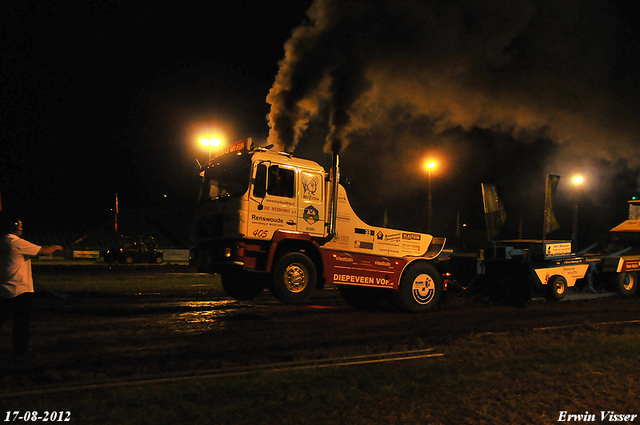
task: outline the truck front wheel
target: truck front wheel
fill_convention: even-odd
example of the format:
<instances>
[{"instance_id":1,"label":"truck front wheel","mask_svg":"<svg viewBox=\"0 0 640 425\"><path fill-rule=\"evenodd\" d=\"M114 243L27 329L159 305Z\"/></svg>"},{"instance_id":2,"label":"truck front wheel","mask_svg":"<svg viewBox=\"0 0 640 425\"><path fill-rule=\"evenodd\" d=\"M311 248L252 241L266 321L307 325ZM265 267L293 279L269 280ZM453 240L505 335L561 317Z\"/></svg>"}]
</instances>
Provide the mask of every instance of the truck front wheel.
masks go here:
<instances>
[{"instance_id":1,"label":"truck front wheel","mask_svg":"<svg viewBox=\"0 0 640 425\"><path fill-rule=\"evenodd\" d=\"M286 254L280 259L276 265L273 280L272 291L277 298L286 303L294 304L303 302L312 294L317 282L317 275L315 265L306 255L296 252Z\"/></svg>"},{"instance_id":2,"label":"truck front wheel","mask_svg":"<svg viewBox=\"0 0 640 425\"><path fill-rule=\"evenodd\" d=\"M397 296L397 303L401 309L414 313L418 313L427 311L433 309L438 303L443 290L442 282L437 271L432 265L424 263L417 263L409 265L402 275Z\"/></svg>"}]
</instances>

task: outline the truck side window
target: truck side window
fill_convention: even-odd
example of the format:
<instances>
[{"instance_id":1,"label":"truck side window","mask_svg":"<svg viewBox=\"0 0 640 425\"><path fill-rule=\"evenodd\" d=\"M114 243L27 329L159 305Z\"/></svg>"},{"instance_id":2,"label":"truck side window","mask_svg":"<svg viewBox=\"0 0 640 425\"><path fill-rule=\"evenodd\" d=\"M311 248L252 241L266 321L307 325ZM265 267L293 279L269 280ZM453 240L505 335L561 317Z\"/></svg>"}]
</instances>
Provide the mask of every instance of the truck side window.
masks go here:
<instances>
[{"instance_id":1,"label":"truck side window","mask_svg":"<svg viewBox=\"0 0 640 425\"><path fill-rule=\"evenodd\" d=\"M267 193L270 195L292 198L294 194L294 171L292 170L281 168L276 165L269 166L268 186Z\"/></svg>"},{"instance_id":2,"label":"truck side window","mask_svg":"<svg viewBox=\"0 0 640 425\"><path fill-rule=\"evenodd\" d=\"M255 197L262 198L266 195L267 171L267 168L265 164L261 163L257 167L256 173L254 181L254 187L253 194Z\"/></svg>"}]
</instances>

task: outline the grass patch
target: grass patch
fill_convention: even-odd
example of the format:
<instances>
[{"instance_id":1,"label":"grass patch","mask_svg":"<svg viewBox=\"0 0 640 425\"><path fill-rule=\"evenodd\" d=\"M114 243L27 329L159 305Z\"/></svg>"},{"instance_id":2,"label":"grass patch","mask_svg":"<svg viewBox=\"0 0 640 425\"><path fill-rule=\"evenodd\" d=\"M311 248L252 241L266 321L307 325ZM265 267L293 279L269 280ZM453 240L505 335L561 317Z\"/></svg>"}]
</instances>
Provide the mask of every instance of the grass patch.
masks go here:
<instances>
[{"instance_id":1,"label":"grass patch","mask_svg":"<svg viewBox=\"0 0 640 425\"><path fill-rule=\"evenodd\" d=\"M67 294L79 293L86 294L118 294L127 295L145 293L161 293L167 295L172 295L184 292L194 292L212 290L222 290L219 275L195 274L145 273L123 273L113 272L87 273L79 272L74 274L56 273L48 273L34 274L34 281L36 285L36 292L50 290L58 293Z\"/></svg>"},{"instance_id":2,"label":"grass patch","mask_svg":"<svg viewBox=\"0 0 640 425\"><path fill-rule=\"evenodd\" d=\"M640 413L640 389L637 383L640 367L637 356L640 351L640 327L630 327L584 329L562 332L534 332L468 336L446 346L434 347L446 357L378 364L276 372L262 372L233 377L164 384L43 395L10 400L9 410L70 410L75 422L98 424L205 424L368 424L377 423L400 424L544 424L557 423L559 412L599 414L600 410L614 410L620 413Z\"/></svg>"}]
</instances>

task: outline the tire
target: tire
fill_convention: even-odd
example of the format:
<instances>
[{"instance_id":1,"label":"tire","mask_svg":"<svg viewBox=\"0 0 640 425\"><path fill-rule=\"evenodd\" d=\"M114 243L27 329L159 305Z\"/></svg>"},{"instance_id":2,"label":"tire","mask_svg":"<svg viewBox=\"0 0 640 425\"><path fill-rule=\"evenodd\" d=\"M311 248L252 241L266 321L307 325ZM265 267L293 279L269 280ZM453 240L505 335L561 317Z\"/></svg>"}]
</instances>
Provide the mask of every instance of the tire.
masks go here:
<instances>
[{"instance_id":1,"label":"tire","mask_svg":"<svg viewBox=\"0 0 640 425\"><path fill-rule=\"evenodd\" d=\"M388 301L392 299L393 291L389 289L385 289L345 285L338 285L339 292L347 304L359 310L366 311L378 311L383 309L388 302Z\"/></svg>"},{"instance_id":2,"label":"tire","mask_svg":"<svg viewBox=\"0 0 640 425\"><path fill-rule=\"evenodd\" d=\"M223 288L228 295L237 300L246 301L255 299L264 289L264 276L254 273L230 272L232 273L222 273L221 280Z\"/></svg>"},{"instance_id":3,"label":"tire","mask_svg":"<svg viewBox=\"0 0 640 425\"><path fill-rule=\"evenodd\" d=\"M551 301L558 301L564 298L568 290L566 279L564 277L556 275L550 278L547 284L547 299Z\"/></svg>"},{"instance_id":4,"label":"tire","mask_svg":"<svg viewBox=\"0 0 640 425\"><path fill-rule=\"evenodd\" d=\"M408 312L417 313L425 312L433 309L438 303L441 297L443 291L443 287L440 276L436 269L430 264L421 262L409 265L402 275L398 291L396 294L396 302L398 306Z\"/></svg>"},{"instance_id":5,"label":"tire","mask_svg":"<svg viewBox=\"0 0 640 425\"><path fill-rule=\"evenodd\" d=\"M638 280L638 276L636 272L624 272L620 273L616 273L612 278L612 285L614 290L623 297L628 298L632 296L637 292Z\"/></svg>"},{"instance_id":6,"label":"tire","mask_svg":"<svg viewBox=\"0 0 640 425\"><path fill-rule=\"evenodd\" d=\"M284 255L276 265L271 289L273 293L277 298L286 303L293 304L304 302L313 292L317 283L317 274L315 265L304 253L293 252Z\"/></svg>"}]
</instances>

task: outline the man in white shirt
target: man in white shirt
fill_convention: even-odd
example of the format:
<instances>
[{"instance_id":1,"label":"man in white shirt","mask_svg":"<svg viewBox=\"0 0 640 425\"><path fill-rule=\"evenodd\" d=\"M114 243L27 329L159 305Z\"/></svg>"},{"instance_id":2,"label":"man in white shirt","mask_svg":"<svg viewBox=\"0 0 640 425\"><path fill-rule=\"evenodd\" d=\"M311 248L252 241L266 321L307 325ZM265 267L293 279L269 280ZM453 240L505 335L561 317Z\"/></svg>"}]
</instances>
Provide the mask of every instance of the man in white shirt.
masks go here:
<instances>
[{"instance_id":1,"label":"man in white shirt","mask_svg":"<svg viewBox=\"0 0 640 425\"><path fill-rule=\"evenodd\" d=\"M31 300L34 290L31 266L31 258L38 255L49 255L58 250L62 250L62 246L38 246L21 238L23 227L21 220L13 219L6 223L0 238L0 330L11 315L13 319L13 356L16 361L27 353L29 339L29 324L31 309Z\"/></svg>"}]
</instances>

